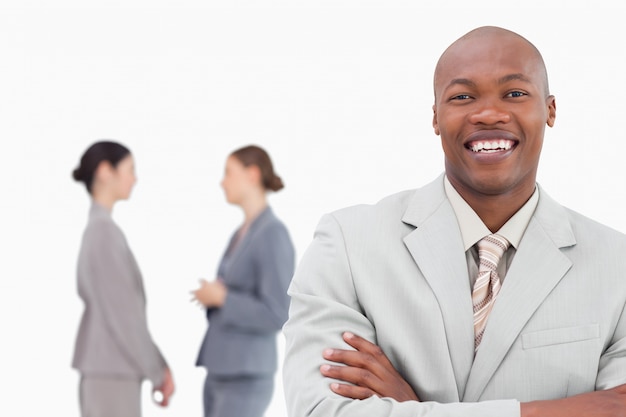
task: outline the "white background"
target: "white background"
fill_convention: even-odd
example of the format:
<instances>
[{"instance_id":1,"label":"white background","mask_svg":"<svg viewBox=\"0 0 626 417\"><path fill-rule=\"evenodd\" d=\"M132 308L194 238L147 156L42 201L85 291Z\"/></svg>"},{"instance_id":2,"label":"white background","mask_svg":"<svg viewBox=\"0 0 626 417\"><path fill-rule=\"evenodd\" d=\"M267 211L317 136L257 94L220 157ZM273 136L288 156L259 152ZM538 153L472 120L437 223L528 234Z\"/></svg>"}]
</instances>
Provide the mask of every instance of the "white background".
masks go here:
<instances>
[{"instance_id":1,"label":"white background","mask_svg":"<svg viewBox=\"0 0 626 417\"><path fill-rule=\"evenodd\" d=\"M447 45L472 28L487 24L507 27L527 37L542 51L549 71L552 92L557 98L557 124L547 132L538 180L551 195L568 206L626 233L624 149L626 40L625 10L607 8L611 1L569 2L559 8L551 2L439 1L436 6L417 6L418 1L319 0L315 1L84 1L2 1L0 9L0 326L1 390L0 415L21 416L47 415L78 416L78 374L70 368L74 339L82 307L75 290L75 262L89 204L85 190L69 178L82 152L96 139L111 138L129 145L137 162L139 181L131 200L115 207L114 217L125 233L144 273L151 333L173 369L177 390L171 406L163 411L150 403L145 385L144 416L200 416L204 370L193 365L206 325L203 312L188 301L199 276L212 279L225 243L243 217L237 208L225 204L219 184L226 156L236 148L253 142L267 148L287 187L269 201L290 230L299 258L309 243L315 226L322 213L356 203L371 203L388 194L427 183L443 170L441 144L431 129L432 73L436 60ZM280 374L268 416L286 416Z\"/></svg>"}]
</instances>

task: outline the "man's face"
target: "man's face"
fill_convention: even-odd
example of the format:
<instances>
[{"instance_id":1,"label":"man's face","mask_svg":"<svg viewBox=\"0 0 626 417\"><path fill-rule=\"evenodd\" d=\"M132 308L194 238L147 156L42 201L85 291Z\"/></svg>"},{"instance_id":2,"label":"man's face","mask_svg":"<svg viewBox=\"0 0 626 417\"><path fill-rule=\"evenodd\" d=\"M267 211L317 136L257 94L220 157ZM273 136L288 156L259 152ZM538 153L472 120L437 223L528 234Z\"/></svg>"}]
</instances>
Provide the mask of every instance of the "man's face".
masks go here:
<instances>
[{"instance_id":1,"label":"man's face","mask_svg":"<svg viewBox=\"0 0 626 417\"><path fill-rule=\"evenodd\" d=\"M503 195L533 189L546 125L552 126L555 118L555 97L548 96L546 79L543 65L534 49L522 39L509 35L488 34L459 41L445 52L435 75L435 97L433 125L436 134L440 135L445 156L446 173L451 182L460 193L468 192L477 195Z\"/></svg>"}]
</instances>

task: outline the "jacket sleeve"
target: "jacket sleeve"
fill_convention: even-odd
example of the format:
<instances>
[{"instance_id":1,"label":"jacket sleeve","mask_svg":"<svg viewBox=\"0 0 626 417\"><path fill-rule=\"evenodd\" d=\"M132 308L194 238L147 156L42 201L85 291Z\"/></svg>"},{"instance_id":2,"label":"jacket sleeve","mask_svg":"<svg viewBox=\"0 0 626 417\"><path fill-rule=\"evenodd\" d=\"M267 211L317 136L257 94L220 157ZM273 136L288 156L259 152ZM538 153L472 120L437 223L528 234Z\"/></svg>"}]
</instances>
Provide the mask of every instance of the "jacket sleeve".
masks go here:
<instances>
[{"instance_id":1,"label":"jacket sleeve","mask_svg":"<svg viewBox=\"0 0 626 417\"><path fill-rule=\"evenodd\" d=\"M93 302L102 315L110 338L130 363L135 367L139 374L148 379L156 386L161 385L167 363L152 340L148 329L142 279L132 254L121 231L113 224L103 222L92 225L92 243L89 248L91 263L90 279L94 294Z\"/></svg>"},{"instance_id":2,"label":"jacket sleeve","mask_svg":"<svg viewBox=\"0 0 626 417\"><path fill-rule=\"evenodd\" d=\"M358 294L353 284L349 256L339 224L331 214L322 218L315 233L313 241L300 261L289 290L291 301L288 321L285 325L286 349L283 367L283 384L289 417L350 417L373 416L408 417L520 417L520 402L513 400L492 401L476 403L448 403L407 401L399 402L389 398L371 397L365 400L354 400L340 396L332 392L329 387L332 380L321 375L319 368L325 362L322 356L323 349L331 347L350 349L340 336L345 331L351 331L376 343L376 330L365 314L367 306L360 306ZM429 358L423 358L426 367Z\"/></svg>"},{"instance_id":3,"label":"jacket sleeve","mask_svg":"<svg viewBox=\"0 0 626 417\"><path fill-rule=\"evenodd\" d=\"M279 331L287 319L289 304L287 289L293 276L295 259L294 249L287 230L281 223L273 223L264 229L260 235L256 237L253 253L254 272L259 283L257 293L239 291L235 288L229 288L225 303L220 309L220 313L223 324L240 330L254 332Z\"/></svg>"},{"instance_id":4,"label":"jacket sleeve","mask_svg":"<svg viewBox=\"0 0 626 417\"><path fill-rule=\"evenodd\" d=\"M626 308L622 311L617 323L616 329L613 335L610 346L605 350L600 359L598 371L598 376L596 382L596 390L600 390L609 389L626 383Z\"/></svg>"}]
</instances>

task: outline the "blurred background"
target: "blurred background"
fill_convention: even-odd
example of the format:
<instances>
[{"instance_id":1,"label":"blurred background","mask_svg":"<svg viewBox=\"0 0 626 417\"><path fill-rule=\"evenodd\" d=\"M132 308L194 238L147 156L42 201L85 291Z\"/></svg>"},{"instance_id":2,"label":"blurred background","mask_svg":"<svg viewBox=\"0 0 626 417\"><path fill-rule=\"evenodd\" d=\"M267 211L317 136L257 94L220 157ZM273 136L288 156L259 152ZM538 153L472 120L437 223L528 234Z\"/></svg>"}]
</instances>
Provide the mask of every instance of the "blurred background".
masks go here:
<instances>
[{"instance_id":1,"label":"blurred background","mask_svg":"<svg viewBox=\"0 0 626 417\"><path fill-rule=\"evenodd\" d=\"M547 132L538 179L548 193L566 206L626 233L626 187L623 79L626 68L624 6L612 7L613 1L569 1L565 7L544 2L440 1L430 7L399 0L236 1L165 0L53 1L0 1L0 305L1 415L28 416L47 414L78 416L78 373L69 367L82 306L76 292L75 265L90 202L84 188L69 178L83 151L97 139L115 139L129 146L135 158L139 180L131 199L116 206L114 218L125 233L142 270L147 293L149 325L154 338L172 367L177 390L170 407L162 410L151 404L145 385L144 416L201 416L204 369L193 367L206 324L203 311L189 301L200 277L213 279L225 243L244 217L238 208L228 205L219 186L227 154L238 147L255 143L267 149L287 188L270 198L270 204L289 229L300 259L322 214L349 205L374 202L391 193L424 185L444 170L440 140L432 131L432 72L442 50L464 33L480 25L496 25L511 29L530 39L544 55L557 105L556 126ZM280 371L268 417L286 417Z\"/></svg>"}]
</instances>

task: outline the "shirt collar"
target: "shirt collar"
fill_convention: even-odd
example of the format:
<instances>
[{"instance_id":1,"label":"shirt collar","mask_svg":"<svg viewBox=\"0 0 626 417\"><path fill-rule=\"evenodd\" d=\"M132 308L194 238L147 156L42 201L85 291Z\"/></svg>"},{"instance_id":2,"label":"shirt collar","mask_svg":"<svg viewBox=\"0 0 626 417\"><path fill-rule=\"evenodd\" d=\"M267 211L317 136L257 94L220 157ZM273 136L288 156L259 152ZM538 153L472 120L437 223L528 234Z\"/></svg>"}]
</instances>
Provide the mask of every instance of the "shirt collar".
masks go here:
<instances>
[{"instance_id":1,"label":"shirt collar","mask_svg":"<svg viewBox=\"0 0 626 417\"><path fill-rule=\"evenodd\" d=\"M464 250L467 251L485 236L492 234L480 218L475 212L456 190L445 175L444 180L445 191L455 213L460 229L464 245ZM534 212L539 200L539 195L538 188L535 186L535 190L530 198L497 232L508 240L513 247L517 249L524 233Z\"/></svg>"}]
</instances>

